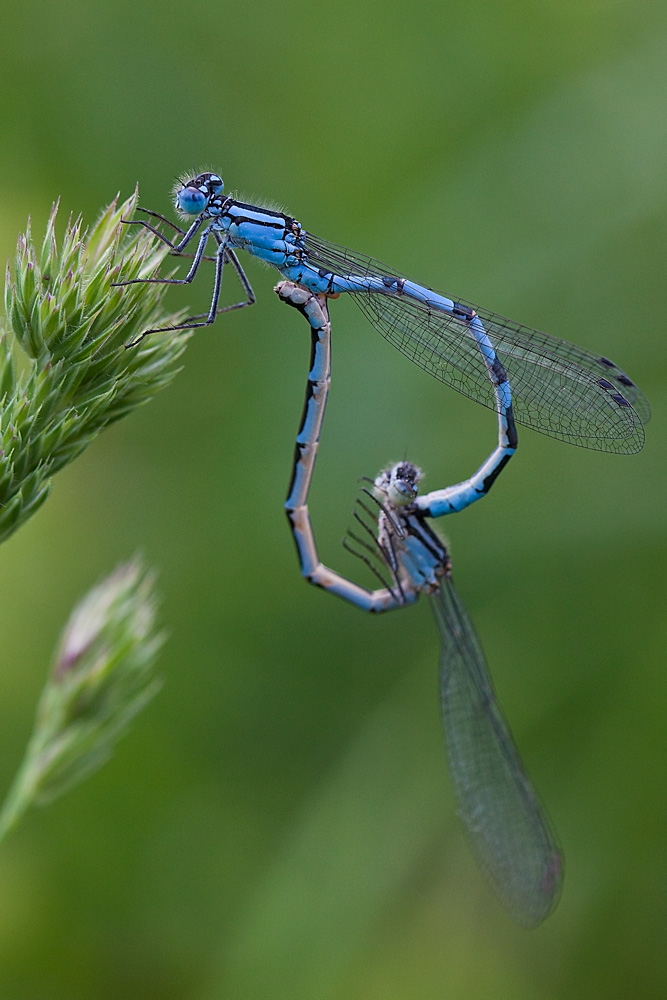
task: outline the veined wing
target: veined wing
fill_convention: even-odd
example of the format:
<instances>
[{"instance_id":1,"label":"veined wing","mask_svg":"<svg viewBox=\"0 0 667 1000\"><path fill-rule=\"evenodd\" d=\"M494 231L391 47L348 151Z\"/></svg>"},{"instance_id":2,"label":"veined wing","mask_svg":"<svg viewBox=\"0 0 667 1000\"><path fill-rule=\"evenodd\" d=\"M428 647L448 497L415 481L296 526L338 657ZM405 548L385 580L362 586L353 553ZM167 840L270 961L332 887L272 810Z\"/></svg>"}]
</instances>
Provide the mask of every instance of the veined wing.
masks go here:
<instances>
[{"instance_id":1,"label":"veined wing","mask_svg":"<svg viewBox=\"0 0 667 1000\"><path fill-rule=\"evenodd\" d=\"M526 426L566 442L597 450L627 454L639 451L644 443L643 424L650 419L650 407L643 393L621 369L605 357L507 319L459 299L457 303L477 312L512 385L514 419ZM445 384L484 405L496 410L496 402L489 376L478 346L463 317L451 315L395 292L386 294L354 292L353 296L376 329L408 358ZM304 233L304 243L311 265L342 275L358 275L392 279L405 277L373 259Z\"/></svg>"},{"instance_id":2,"label":"veined wing","mask_svg":"<svg viewBox=\"0 0 667 1000\"><path fill-rule=\"evenodd\" d=\"M563 873L562 856L538 798L524 770L510 731L497 702L480 643L470 619L449 578L444 578L431 602L441 635L440 683L442 712L447 755L458 807L477 861L492 883L499 898L519 924L532 928L544 920L558 901Z\"/></svg>"}]
</instances>

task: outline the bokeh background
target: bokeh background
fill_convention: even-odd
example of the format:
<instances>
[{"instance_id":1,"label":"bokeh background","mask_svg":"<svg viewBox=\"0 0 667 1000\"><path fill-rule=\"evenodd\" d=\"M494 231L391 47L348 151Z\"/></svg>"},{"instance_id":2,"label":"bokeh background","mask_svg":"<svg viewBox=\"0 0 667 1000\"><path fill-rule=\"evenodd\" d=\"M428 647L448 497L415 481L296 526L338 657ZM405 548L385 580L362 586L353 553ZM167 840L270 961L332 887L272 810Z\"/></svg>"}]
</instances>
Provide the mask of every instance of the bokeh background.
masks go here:
<instances>
[{"instance_id":1,"label":"bokeh background","mask_svg":"<svg viewBox=\"0 0 667 1000\"><path fill-rule=\"evenodd\" d=\"M308 329L272 295L275 274L247 262L259 302L194 337L177 382L150 405L107 433L57 479L48 505L0 552L0 787L7 787L21 756L55 639L77 596L137 549L160 571L164 622L172 634L160 664L166 687L104 770L53 806L30 816L0 850L0 996L5 1000L442 1000L664 997L667 986L665 382L667 195L667 9L662 5L579 0L542 4L482 0L395 5L366 0L178 4L141 0L20 6L3 0L0 40L0 250L8 257L29 213L40 233L53 200L91 220L112 196L141 184L141 203L168 214L174 175L205 164L222 172L229 190L279 202L312 231L383 259L428 283L612 356L638 380L655 407L644 451L636 457L599 456L523 431L519 453L485 502L447 523L458 587L479 630L505 712L562 842L568 865L561 906L537 932L514 928L475 869L456 818L442 750L436 693L437 639L427 604L374 620L302 583L282 510L308 365ZM422 464L429 490L469 476L494 445L495 417L421 374L380 339L352 304L334 304L334 383L311 506L323 559L363 580L363 571L340 548L359 478L402 456ZM174 291L169 303L204 308L211 288L203 275L194 288Z\"/></svg>"}]
</instances>

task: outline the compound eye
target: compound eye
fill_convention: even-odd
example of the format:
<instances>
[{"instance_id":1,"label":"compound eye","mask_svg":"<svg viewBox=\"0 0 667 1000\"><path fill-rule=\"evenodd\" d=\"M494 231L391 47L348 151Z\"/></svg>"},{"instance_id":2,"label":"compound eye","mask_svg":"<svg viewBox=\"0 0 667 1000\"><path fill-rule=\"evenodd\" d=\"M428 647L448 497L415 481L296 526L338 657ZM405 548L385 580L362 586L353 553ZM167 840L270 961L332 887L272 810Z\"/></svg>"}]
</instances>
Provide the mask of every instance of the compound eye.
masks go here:
<instances>
[{"instance_id":1,"label":"compound eye","mask_svg":"<svg viewBox=\"0 0 667 1000\"><path fill-rule=\"evenodd\" d=\"M413 503L417 496L419 482L421 477L420 470L410 463L404 462L396 465L390 471L390 481L387 493L391 502L398 506L403 506Z\"/></svg>"},{"instance_id":2,"label":"compound eye","mask_svg":"<svg viewBox=\"0 0 667 1000\"><path fill-rule=\"evenodd\" d=\"M213 195L219 195L223 190L224 185L222 178L215 174L210 174L208 181L209 189Z\"/></svg>"},{"instance_id":3,"label":"compound eye","mask_svg":"<svg viewBox=\"0 0 667 1000\"><path fill-rule=\"evenodd\" d=\"M387 492L389 500L397 506L405 506L413 503L417 495L417 489L413 482L408 480L396 479L391 482Z\"/></svg>"},{"instance_id":4,"label":"compound eye","mask_svg":"<svg viewBox=\"0 0 667 1000\"><path fill-rule=\"evenodd\" d=\"M175 196L176 209L181 212L187 215L199 215L206 207L208 199L207 195L198 188L190 185L187 185L179 190Z\"/></svg>"}]
</instances>

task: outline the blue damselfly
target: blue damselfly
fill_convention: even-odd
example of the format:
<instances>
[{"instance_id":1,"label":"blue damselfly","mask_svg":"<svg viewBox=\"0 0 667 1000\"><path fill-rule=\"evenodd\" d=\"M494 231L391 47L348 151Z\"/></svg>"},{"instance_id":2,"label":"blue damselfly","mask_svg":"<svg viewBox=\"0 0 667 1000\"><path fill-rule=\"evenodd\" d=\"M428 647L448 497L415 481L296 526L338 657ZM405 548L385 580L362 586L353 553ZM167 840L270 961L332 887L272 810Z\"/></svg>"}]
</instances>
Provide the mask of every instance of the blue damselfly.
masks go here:
<instances>
[{"instance_id":1,"label":"blue damselfly","mask_svg":"<svg viewBox=\"0 0 667 1000\"><path fill-rule=\"evenodd\" d=\"M481 404L497 409L497 401L487 374L487 364L499 360L512 381L515 420L527 427L572 444L608 452L632 453L642 449L645 423L650 418L650 407L643 393L617 365L607 358L426 287L371 258L326 241L304 230L296 219L279 211L245 203L223 194L223 181L218 174L207 172L180 180L175 190L175 206L181 216L194 219L186 232L151 210L138 209L158 222L172 227L179 237L173 242L148 220L129 220L150 230L179 257L196 237L196 248L186 277L134 279L186 285L195 278L211 237L215 244L215 275L209 313L191 317L176 326L144 331L143 336L172 329L205 327L213 323L217 314L253 304L256 298L235 251L243 250L276 268L285 277L319 295L350 294L379 332L403 354L440 381ZM242 284L244 300L218 308L224 264L231 264Z\"/></svg>"},{"instance_id":2,"label":"blue damselfly","mask_svg":"<svg viewBox=\"0 0 667 1000\"><path fill-rule=\"evenodd\" d=\"M450 556L445 545L426 520L463 509L485 495L516 449L517 437L512 416L510 384L498 363L486 367L498 408L498 446L469 480L419 497L420 469L406 461L380 472L355 512L356 530L347 537L346 547L365 562L384 585L371 592L320 563L308 507L309 492L330 383L330 327L326 298L286 281L275 289L283 301L299 310L311 324L311 363L303 416L297 439L291 484L285 506L305 579L365 611L378 613L403 608L428 593L440 635L440 698L448 760L458 808L475 856L503 904L518 923L529 928L543 921L558 901L563 873L562 855L541 804L525 772L510 731L498 705L477 634L453 585Z\"/></svg>"}]
</instances>

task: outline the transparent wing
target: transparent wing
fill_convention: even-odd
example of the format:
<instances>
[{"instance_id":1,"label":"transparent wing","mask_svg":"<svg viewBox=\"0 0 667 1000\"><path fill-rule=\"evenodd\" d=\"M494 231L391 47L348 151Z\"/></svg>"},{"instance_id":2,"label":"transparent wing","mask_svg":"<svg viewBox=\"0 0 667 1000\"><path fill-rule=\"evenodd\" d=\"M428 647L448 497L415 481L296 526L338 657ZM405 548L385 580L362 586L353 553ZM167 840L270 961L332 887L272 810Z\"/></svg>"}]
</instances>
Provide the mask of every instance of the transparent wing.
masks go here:
<instances>
[{"instance_id":1,"label":"transparent wing","mask_svg":"<svg viewBox=\"0 0 667 1000\"><path fill-rule=\"evenodd\" d=\"M507 373L512 389L515 419L527 427L572 444L608 452L631 453L641 450L644 440L643 424L650 419L650 407L644 395L626 374L610 360L549 335L511 321L462 300L457 301L477 312ZM487 407L497 408L493 389L478 347L464 320L433 309L398 294L354 293L354 298L376 329L403 354L439 380ZM379 262L305 233L304 242L311 265L339 274L394 278L403 276Z\"/></svg>"},{"instance_id":2,"label":"transparent wing","mask_svg":"<svg viewBox=\"0 0 667 1000\"><path fill-rule=\"evenodd\" d=\"M519 924L529 927L538 925L552 910L559 897L563 872L562 856L538 798L524 770L510 731L497 702L480 643L470 619L449 578L443 578L439 590L432 598L432 605L441 636L441 657L440 670L441 704L448 760L458 807L477 861L492 883L500 900Z\"/></svg>"}]
</instances>

